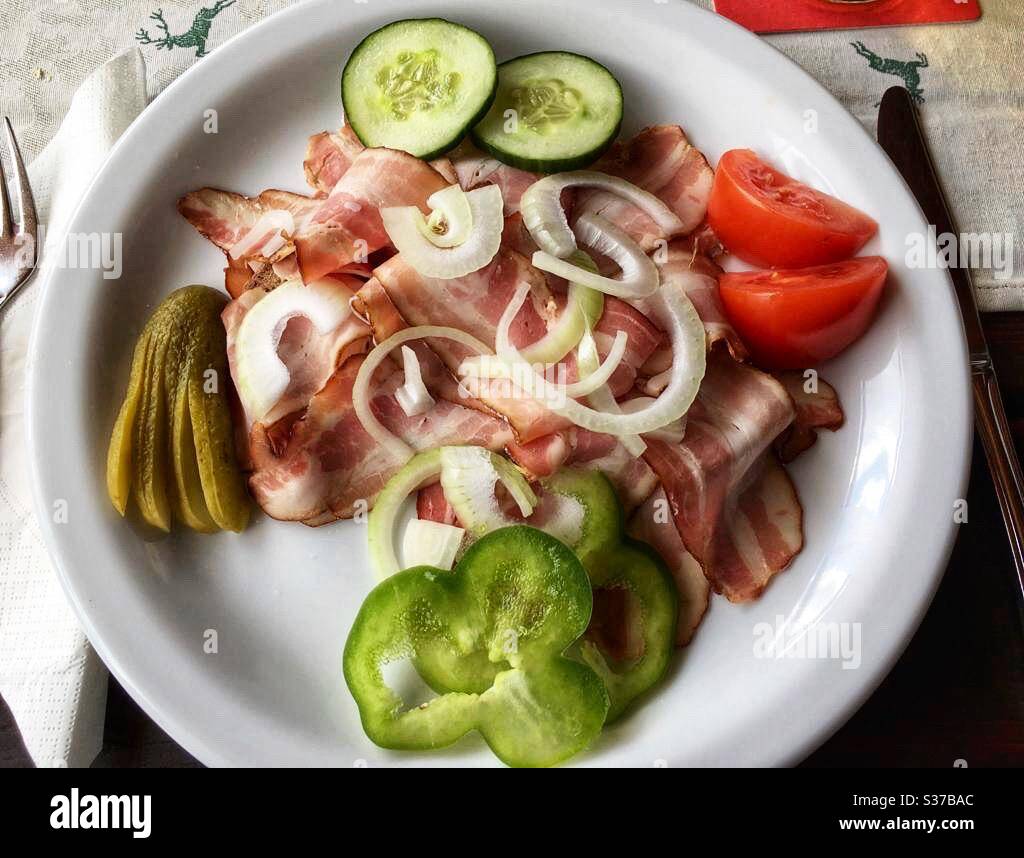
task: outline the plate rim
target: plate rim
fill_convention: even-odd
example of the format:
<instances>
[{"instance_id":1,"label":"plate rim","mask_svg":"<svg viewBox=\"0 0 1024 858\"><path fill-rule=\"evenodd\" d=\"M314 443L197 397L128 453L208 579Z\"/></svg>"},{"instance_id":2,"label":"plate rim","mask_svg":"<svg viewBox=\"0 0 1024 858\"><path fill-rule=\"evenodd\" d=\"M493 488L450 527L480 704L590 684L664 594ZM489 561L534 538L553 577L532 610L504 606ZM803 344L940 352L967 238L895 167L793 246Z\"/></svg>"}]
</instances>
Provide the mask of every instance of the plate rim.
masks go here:
<instances>
[{"instance_id":1,"label":"plate rim","mask_svg":"<svg viewBox=\"0 0 1024 858\"><path fill-rule=\"evenodd\" d=\"M69 569L43 493L42 463L38 429L43 416L37 414L37 347L43 338L47 305L54 294L53 284L62 269L54 266L44 273L28 346L25 389L26 435L34 509L47 550L63 590L96 653L130 696L165 732L201 762L212 767L239 765L191 729L186 721L162 710L132 677L132 673L110 649L75 588L74 576ZM876 659L856 695L852 694L800 742L774 754L774 766L789 766L798 763L829 739L870 698L901 657L928 610L945 573L958 531L951 515L941 539L935 538L939 561L929 574L927 591L914 610L902 614L903 629L898 641L890 645L885 657ZM127 147L166 97L191 84L193 78L214 73L217 64L231 61L240 44L287 19L301 17L312 7L330 7L333 0L310 0L279 10L229 38L209 55L208 61L221 55L216 62L194 63L153 98L117 140L103 164L89 184L66 224L71 229L93 197L96 187L105 182L122 149ZM817 80L778 48L732 21L700 6L680 3L674 13L699 17L745 41L751 50L790 67L819 97L843 113L850 122L850 127L883 156L892 180L903 190L924 223L928 222L911 190L877 142L845 106ZM958 496L963 497L969 481L973 449L973 410L969 380L968 351L951 278L946 272L947 296L960 322L960 336L954 346L959 358L955 363L960 391L951 391L950 402L961 405L956 427L961 439ZM598 0L601 6L620 6L613 0Z\"/></svg>"}]
</instances>

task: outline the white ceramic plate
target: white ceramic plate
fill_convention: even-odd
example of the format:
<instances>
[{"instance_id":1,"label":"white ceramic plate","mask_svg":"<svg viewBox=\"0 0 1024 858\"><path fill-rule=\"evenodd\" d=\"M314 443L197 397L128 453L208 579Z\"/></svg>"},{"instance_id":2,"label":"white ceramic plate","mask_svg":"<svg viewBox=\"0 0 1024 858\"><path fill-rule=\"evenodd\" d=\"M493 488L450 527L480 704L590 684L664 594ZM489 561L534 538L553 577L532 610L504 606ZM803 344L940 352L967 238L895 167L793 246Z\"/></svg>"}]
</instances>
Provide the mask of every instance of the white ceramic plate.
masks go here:
<instances>
[{"instance_id":1,"label":"white ceramic plate","mask_svg":"<svg viewBox=\"0 0 1024 858\"><path fill-rule=\"evenodd\" d=\"M373 579L366 563L363 528L350 522L314 530L259 518L243 536L176 535L161 542L145 542L111 510L104 488L104 454L136 337L153 306L174 288L192 281L220 285L223 258L175 213L178 196L206 184L252 193L271 186L304 192L302 165L307 135L340 124L339 69L352 48L366 33L393 19L439 14L484 32L502 59L537 50L564 49L594 56L617 73L626 90L627 133L656 122L679 122L714 163L725 149L749 146L878 218L881 234L866 251L887 256L894 272L879 319L866 337L827 369L849 416L844 430L823 440L792 469L806 510L807 548L759 601L739 608L717 598L693 645L680 655L671 676L639 710L604 735L577 763L599 765L771 765L797 762L842 723L883 678L913 633L940 579L954 535L953 505L964 493L970 436L966 357L950 284L942 272L907 269L903 262L906 234L925 230L922 216L895 170L856 121L804 72L752 35L687 3L463 0L343 4L324 0L289 8L219 48L164 92L125 134L76 215L71 231L124 233L124 275L112 282L89 270L56 270L46 283L33 343L29 393L30 439L39 514L61 579L94 646L122 684L162 727L207 765L489 765L495 760L476 735L443 753L399 755L381 751L365 738L339 668L346 633ZM838 660L754 658L755 626L778 618L793 632L832 623L860 623L859 665ZM204 110L218 110L218 134L203 133ZM57 500L68 501L68 524L51 521ZM217 631L218 653L203 651L206 630ZM816 111L817 134L804 130L808 110Z\"/></svg>"}]
</instances>

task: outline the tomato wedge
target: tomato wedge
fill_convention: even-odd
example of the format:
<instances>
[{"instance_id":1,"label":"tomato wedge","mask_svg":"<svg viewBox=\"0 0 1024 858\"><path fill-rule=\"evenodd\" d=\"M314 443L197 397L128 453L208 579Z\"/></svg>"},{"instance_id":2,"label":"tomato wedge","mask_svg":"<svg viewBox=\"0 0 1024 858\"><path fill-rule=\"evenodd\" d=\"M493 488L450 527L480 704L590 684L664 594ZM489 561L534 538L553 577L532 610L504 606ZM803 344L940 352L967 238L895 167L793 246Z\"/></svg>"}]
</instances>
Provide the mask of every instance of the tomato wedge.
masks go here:
<instances>
[{"instance_id":1,"label":"tomato wedge","mask_svg":"<svg viewBox=\"0 0 1024 858\"><path fill-rule=\"evenodd\" d=\"M733 273L724 274L720 280L720 291L727 316L750 350L755 362L766 369L802 369L811 367L838 354L859 338L871 322L888 273L888 263L880 257L863 257L843 262L803 269Z\"/></svg>"},{"instance_id":2,"label":"tomato wedge","mask_svg":"<svg viewBox=\"0 0 1024 858\"><path fill-rule=\"evenodd\" d=\"M872 218L839 200L799 182L771 167L750 150L730 150L723 155L716 170L708 211L708 222L727 250L749 263L769 268L794 268L832 263L853 257L877 231L878 225Z\"/></svg>"}]
</instances>

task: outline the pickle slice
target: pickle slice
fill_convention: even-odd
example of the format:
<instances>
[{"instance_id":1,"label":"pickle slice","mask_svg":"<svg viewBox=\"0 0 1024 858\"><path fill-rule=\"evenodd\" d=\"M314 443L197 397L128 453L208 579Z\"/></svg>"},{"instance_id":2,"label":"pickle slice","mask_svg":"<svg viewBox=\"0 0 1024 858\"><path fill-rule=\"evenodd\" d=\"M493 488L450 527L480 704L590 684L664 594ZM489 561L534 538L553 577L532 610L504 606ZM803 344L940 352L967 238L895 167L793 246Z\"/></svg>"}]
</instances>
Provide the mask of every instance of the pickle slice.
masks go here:
<instances>
[{"instance_id":1,"label":"pickle slice","mask_svg":"<svg viewBox=\"0 0 1024 858\"><path fill-rule=\"evenodd\" d=\"M220 529L209 513L204 496L197 458L191 421L187 379L178 382L175 399L172 406L170 458L173 466L175 479L173 484L176 516L188 527L201 533L213 533Z\"/></svg>"},{"instance_id":2,"label":"pickle slice","mask_svg":"<svg viewBox=\"0 0 1024 858\"><path fill-rule=\"evenodd\" d=\"M150 339L148 333L144 331L135 347L130 374L128 389L113 429L107 457L107 489L112 504L121 516L125 516L132 485L132 466L134 426L145 384L148 369L147 355Z\"/></svg>"},{"instance_id":3,"label":"pickle slice","mask_svg":"<svg viewBox=\"0 0 1024 858\"><path fill-rule=\"evenodd\" d=\"M149 339L147 376L140 409L136 416L134 444L132 494L143 518L149 524L165 532L170 532L171 514L166 488L167 450L167 425L163 365L167 350L167 337L157 334Z\"/></svg>"},{"instance_id":4,"label":"pickle slice","mask_svg":"<svg viewBox=\"0 0 1024 858\"><path fill-rule=\"evenodd\" d=\"M240 533L248 523L250 508L241 474L236 463L230 417L225 399L205 392L201 378L194 375L189 379L189 405L197 459L203 492L210 514L220 528Z\"/></svg>"}]
</instances>

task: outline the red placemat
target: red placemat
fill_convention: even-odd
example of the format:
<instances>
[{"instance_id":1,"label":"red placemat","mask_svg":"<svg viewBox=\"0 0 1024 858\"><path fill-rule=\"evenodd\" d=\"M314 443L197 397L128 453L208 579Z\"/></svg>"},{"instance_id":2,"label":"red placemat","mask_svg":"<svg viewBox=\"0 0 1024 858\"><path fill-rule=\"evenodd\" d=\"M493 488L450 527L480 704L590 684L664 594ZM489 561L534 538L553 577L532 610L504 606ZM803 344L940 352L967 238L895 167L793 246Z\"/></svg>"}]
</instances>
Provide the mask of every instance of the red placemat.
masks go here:
<instances>
[{"instance_id":1,"label":"red placemat","mask_svg":"<svg viewBox=\"0 0 1024 858\"><path fill-rule=\"evenodd\" d=\"M714 0L717 12L758 33L808 30L858 28L967 21L978 19L982 14L978 0L851 0Z\"/></svg>"}]
</instances>

